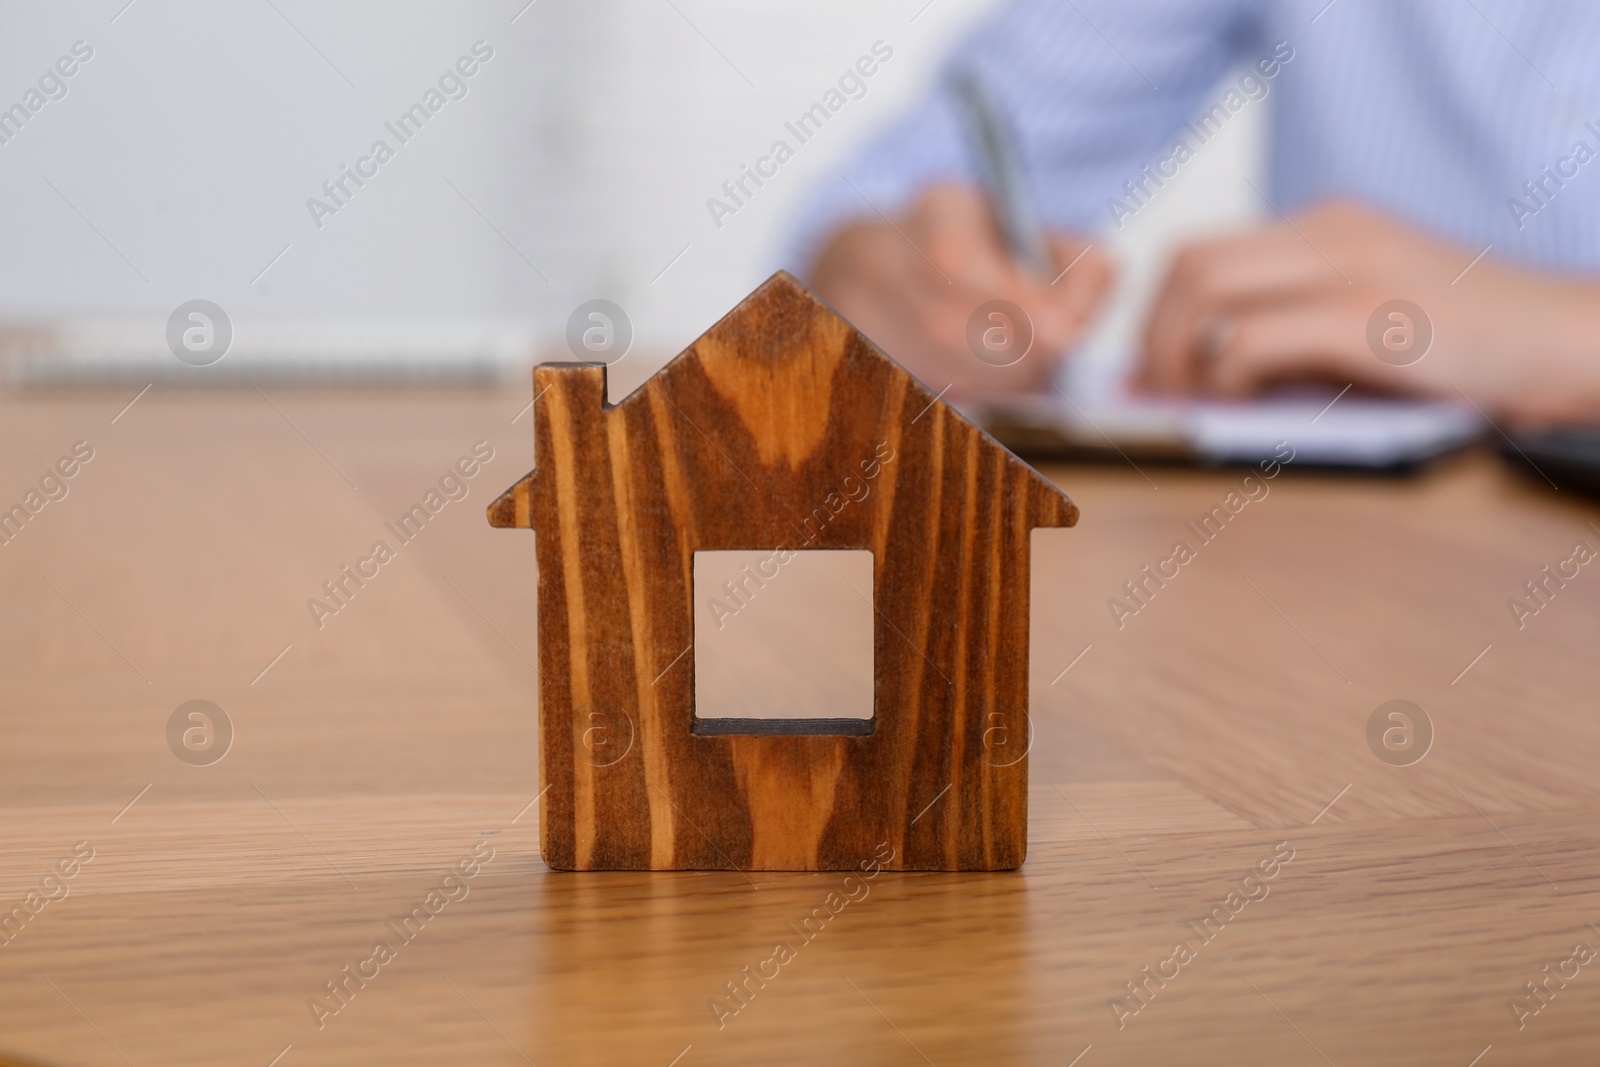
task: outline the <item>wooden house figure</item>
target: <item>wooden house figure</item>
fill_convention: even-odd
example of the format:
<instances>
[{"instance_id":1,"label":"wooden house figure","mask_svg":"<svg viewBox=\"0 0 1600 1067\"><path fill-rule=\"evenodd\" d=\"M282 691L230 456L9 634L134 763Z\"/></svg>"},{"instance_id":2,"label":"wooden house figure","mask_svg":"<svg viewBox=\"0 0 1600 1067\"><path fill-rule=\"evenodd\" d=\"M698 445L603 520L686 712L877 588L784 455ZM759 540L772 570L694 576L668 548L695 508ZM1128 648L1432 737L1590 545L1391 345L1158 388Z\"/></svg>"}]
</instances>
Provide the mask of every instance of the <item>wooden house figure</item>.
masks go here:
<instances>
[{"instance_id":1,"label":"wooden house figure","mask_svg":"<svg viewBox=\"0 0 1600 1067\"><path fill-rule=\"evenodd\" d=\"M536 468L488 507L492 526L533 529L537 554L542 854L552 868L574 870L827 870L856 868L876 858L889 870L1003 870L1021 866L1026 853L1030 535L1033 528L1072 526L1078 510L1056 487L945 404L787 273L773 276L635 392L611 405L604 364L554 363L533 370ZM798 721L724 723L695 716L692 599L697 551L863 549L872 552L874 625L873 718L864 726ZM870 493L820 525L802 521L850 477L860 478L878 462ZM589 744L595 729L608 731L616 758L596 760Z\"/></svg>"}]
</instances>

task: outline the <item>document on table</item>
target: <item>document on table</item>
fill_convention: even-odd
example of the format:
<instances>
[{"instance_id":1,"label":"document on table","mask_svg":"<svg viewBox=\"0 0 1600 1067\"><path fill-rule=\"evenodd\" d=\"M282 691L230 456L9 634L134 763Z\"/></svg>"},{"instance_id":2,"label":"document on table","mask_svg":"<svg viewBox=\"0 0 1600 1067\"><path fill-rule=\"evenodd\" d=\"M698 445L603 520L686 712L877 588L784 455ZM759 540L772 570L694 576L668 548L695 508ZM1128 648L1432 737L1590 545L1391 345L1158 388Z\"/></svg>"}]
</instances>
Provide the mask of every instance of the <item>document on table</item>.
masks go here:
<instances>
[{"instance_id":1,"label":"document on table","mask_svg":"<svg viewBox=\"0 0 1600 1067\"><path fill-rule=\"evenodd\" d=\"M964 406L964 411L1005 445L1025 454L1066 456L1100 452L1212 464L1248 464L1275 457L1282 442L1293 448L1296 464L1371 469L1402 468L1415 465L1476 440L1486 429L1482 415L1469 405L1368 397L1296 395L1237 402L1151 399L1128 397L1077 401L1059 392Z\"/></svg>"}]
</instances>

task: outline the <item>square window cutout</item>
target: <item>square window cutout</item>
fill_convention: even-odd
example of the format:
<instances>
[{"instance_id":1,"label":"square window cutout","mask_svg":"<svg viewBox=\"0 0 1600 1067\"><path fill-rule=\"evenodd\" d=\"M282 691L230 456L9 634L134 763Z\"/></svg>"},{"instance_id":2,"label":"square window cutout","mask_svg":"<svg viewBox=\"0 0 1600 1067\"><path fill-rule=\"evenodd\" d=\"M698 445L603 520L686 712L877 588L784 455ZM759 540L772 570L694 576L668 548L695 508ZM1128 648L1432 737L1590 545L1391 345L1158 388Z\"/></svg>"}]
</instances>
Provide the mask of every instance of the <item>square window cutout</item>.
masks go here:
<instances>
[{"instance_id":1,"label":"square window cutout","mask_svg":"<svg viewBox=\"0 0 1600 1067\"><path fill-rule=\"evenodd\" d=\"M694 553L694 734L871 734L874 724L874 556L867 550L767 550L701 551Z\"/></svg>"}]
</instances>

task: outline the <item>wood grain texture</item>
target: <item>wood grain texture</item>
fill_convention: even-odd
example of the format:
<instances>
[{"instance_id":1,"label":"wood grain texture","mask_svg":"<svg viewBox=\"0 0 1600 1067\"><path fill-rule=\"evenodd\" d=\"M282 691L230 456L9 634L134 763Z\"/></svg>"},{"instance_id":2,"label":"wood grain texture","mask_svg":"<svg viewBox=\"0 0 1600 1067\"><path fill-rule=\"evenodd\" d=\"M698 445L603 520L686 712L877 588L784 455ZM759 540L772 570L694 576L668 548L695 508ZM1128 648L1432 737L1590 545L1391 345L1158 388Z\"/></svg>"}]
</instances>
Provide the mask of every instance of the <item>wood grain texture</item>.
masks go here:
<instances>
[{"instance_id":1,"label":"wood grain texture","mask_svg":"<svg viewBox=\"0 0 1600 1067\"><path fill-rule=\"evenodd\" d=\"M1582 940L1600 949L1600 668L1600 573L1590 565L1519 631L1505 601L1600 523L1595 503L1507 473L1491 454L1469 455L1413 481L1284 474L1120 631L1104 603L1232 489L1239 472L1081 466L1048 469L1084 509L1077 528L1034 534L1029 857L1018 872L883 873L723 1026L709 1008L844 882L840 872L554 872L539 858L532 539L485 530L478 504L533 465L525 388L482 395L276 395L180 394L157 387L112 424L135 392L22 399L0 393L0 500L14 500L76 439L92 440L97 458L0 555L0 911L9 910L80 839L98 851L70 891L0 950L0 1053L49 1067L320 1067L355 1063L724 1067L834 1063L1142 1067L1150 1064L1435 1067L1566 1067L1593 1062L1600 1035L1600 973L1588 965L1520 1029L1507 1003ZM303 601L482 436L496 445L496 459L323 630L312 626ZM321 1028L306 1004L483 839L498 851L470 888ZM1279 878L1122 1028L1107 1004L1283 840L1297 850ZM228 757L203 769L174 759L162 731L175 707L198 696L219 702L238 728ZM1437 727L1432 752L1408 769L1380 763L1364 738L1372 710L1396 696L1417 701Z\"/></svg>"},{"instance_id":2,"label":"wood grain texture","mask_svg":"<svg viewBox=\"0 0 1600 1067\"><path fill-rule=\"evenodd\" d=\"M533 373L537 469L489 507L491 524L526 526L537 534L539 585L544 856L562 869L852 870L888 846L890 870L1000 870L1020 866L1026 854L1027 764L1024 745L1005 742L1026 737L1030 535L1034 528L1073 525L1077 510L1058 489L943 403L789 276L780 272L623 402L609 406L602 365L544 364ZM874 721L870 734L730 733L727 723L695 729L693 554L725 549L872 550L875 621Z\"/></svg>"}]
</instances>

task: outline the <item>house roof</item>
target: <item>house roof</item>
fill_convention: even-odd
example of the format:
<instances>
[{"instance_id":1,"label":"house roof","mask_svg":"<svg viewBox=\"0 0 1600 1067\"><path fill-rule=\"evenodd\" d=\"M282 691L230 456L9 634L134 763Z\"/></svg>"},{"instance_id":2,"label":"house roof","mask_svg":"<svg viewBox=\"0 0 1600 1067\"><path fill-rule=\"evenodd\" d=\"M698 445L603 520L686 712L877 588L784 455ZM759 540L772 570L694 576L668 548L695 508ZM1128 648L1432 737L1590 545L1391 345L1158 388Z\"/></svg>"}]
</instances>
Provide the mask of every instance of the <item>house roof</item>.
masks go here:
<instances>
[{"instance_id":1,"label":"house roof","mask_svg":"<svg viewBox=\"0 0 1600 1067\"><path fill-rule=\"evenodd\" d=\"M941 399L787 272L774 274L645 383L615 405L604 404L605 411L626 414L661 397L714 445L722 435L737 434L742 454L753 450L763 467L797 469L821 447L828 435L846 432L866 418L881 424L895 413L904 433L932 432L934 424L963 429L990 462L1009 466L1032 486L1032 526L1072 526L1077 521L1078 509L1056 486ZM523 527L530 526L532 471L487 508L491 526ZM714 412L683 410L708 384L721 402ZM597 364L543 364L534 374L597 368ZM884 410L892 402L899 412Z\"/></svg>"}]
</instances>

